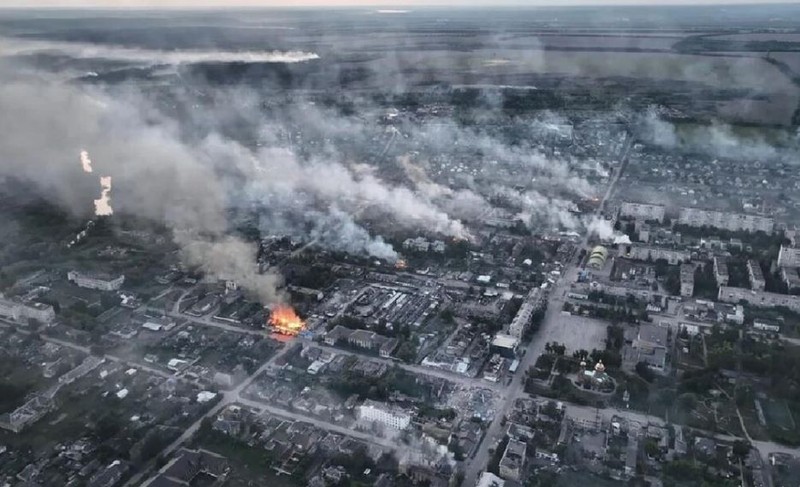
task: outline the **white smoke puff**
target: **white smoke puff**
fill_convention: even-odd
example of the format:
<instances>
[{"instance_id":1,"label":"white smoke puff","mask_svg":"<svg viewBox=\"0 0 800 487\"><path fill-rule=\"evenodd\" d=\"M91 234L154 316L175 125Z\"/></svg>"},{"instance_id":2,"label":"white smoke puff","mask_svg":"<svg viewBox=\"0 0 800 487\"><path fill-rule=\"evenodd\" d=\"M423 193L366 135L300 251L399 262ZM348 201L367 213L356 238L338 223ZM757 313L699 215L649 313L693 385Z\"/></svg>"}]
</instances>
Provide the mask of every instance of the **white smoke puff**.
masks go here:
<instances>
[{"instance_id":1,"label":"white smoke puff","mask_svg":"<svg viewBox=\"0 0 800 487\"><path fill-rule=\"evenodd\" d=\"M606 242L612 242L615 244L631 244L630 236L614 230L612 223L604 218L594 217L588 224L586 229L589 235L594 235L600 240Z\"/></svg>"},{"instance_id":2,"label":"white smoke puff","mask_svg":"<svg viewBox=\"0 0 800 487\"><path fill-rule=\"evenodd\" d=\"M83 171L87 173L92 173L93 171L92 166L92 162L87 151L83 150L80 153L80 159L82 166Z\"/></svg>"},{"instance_id":3,"label":"white smoke puff","mask_svg":"<svg viewBox=\"0 0 800 487\"><path fill-rule=\"evenodd\" d=\"M113 214L113 210L110 204L110 196L112 180L110 176L100 177L101 191L101 195L99 199L94 200L95 212L95 216L109 216Z\"/></svg>"},{"instance_id":4,"label":"white smoke puff","mask_svg":"<svg viewBox=\"0 0 800 487\"><path fill-rule=\"evenodd\" d=\"M397 253L390 244L386 243L381 236L372 237L366 229L356 223L350 215L333 207L328 214L318 214L314 220L314 226L310 232L311 238L323 247L356 255L367 255L396 263L399 257Z\"/></svg>"}]
</instances>

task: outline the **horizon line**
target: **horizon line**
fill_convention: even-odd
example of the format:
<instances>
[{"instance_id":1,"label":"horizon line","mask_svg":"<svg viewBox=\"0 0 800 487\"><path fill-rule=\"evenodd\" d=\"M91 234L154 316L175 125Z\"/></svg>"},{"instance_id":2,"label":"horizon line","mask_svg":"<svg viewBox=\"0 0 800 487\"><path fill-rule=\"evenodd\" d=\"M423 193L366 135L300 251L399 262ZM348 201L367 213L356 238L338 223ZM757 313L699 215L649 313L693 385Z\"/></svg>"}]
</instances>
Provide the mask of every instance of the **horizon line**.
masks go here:
<instances>
[{"instance_id":1,"label":"horizon line","mask_svg":"<svg viewBox=\"0 0 800 487\"><path fill-rule=\"evenodd\" d=\"M255 10L299 10L318 9L333 10L382 9L427 10L441 8L461 10L472 9L506 9L510 8L526 10L581 7L602 8L624 7L629 8L676 7L755 7L795 5L800 7L796 0L773 0L762 2L755 0L708 0L702 4L694 0L654 0L643 4L638 0L613 0L599 4L590 0L570 0L565 4L547 0L543 3L535 5L519 0L499 1L502 3L472 3L465 5L454 5L443 0L438 1L442 3L400 3L394 4L382 3L358 4L350 3L331 5L319 0L311 0L308 4L298 5L296 1L291 4L273 5L232 4L220 5L164 5L164 1L152 4L138 5L125 4L121 5L90 4L91 2L84 5L29 5L4 5L0 1L0 10L34 11L198 11Z\"/></svg>"}]
</instances>

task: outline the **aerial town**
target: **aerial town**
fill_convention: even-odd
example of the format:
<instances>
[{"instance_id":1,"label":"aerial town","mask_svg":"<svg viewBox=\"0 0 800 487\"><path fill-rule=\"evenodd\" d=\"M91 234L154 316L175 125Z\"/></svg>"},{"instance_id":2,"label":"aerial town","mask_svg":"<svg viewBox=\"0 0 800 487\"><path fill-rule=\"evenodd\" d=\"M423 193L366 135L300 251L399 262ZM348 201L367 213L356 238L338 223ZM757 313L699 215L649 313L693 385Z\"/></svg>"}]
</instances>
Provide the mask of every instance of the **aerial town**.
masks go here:
<instances>
[{"instance_id":1,"label":"aerial town","mask_svg":"<svg viewBox=\"0 0 800 487\"><path fill-rule=\"evenodd\" d=\"M89 213L71 210L60 188L51 200L35 179L2 172L3 236L0 251L0 486L260 486L493 487L589 485L779 487L800 485L800 176L787 149L703 152L687 146L667 147L651 131L696 115L652 107L643 115L630 108L612 114L587 99L558 112L526 105L513 114L482 114L487 131L469 131L451 120L468 118L464 102L489 95L454 85L447 91L430 87L371 101L356 123L350 118L323 121L322 105L361 107L365 100L336 99L326 92L267 96L255 106L317 112L282 125L272 140L255 133L255 147L282 142L314 169L283 177L274 187L247 184L214 165L221 179L248 194L218 212L231 223L221 235L213 225L189 229L198 214L207 222L219 187L168 174L165 194L153 166L105 173L111 153L97 141L64 156L70 176L87 180ZM364 163L332 167L317 162L331 148ZM203 150L226 162L232 142L213 139ZM154 81L147 93L168 97L164 110L184 110ZM124 128L109 122L127 153L136 151ZM172 141L138 127L136 133L169 147ZM148 200L177 196L155 213ZM193 117L211 125L198 108L209 95L200 93ZM503 103L525 103L510 88ZM262 189L271 193L263 201L246 199ZM0 91L0 107L16 98ZM185 154L169 148L170 161ZM500 146L515 137L529 142Z\"/></svg>"}]
</instances>

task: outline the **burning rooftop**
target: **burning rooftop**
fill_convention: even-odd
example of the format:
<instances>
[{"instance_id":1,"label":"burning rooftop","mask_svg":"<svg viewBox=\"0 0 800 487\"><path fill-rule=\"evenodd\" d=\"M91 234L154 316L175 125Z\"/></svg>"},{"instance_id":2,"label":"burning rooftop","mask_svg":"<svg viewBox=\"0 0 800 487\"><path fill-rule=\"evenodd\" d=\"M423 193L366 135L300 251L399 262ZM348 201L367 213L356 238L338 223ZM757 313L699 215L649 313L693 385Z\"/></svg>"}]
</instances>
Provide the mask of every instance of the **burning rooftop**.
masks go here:
<instances>
[{"instance_id":1,"label":"burning rooftop","mask_svg":"<svg viewBox=\"0 0 800 487\"><path fill-rule=\"evenodd\" d=\"M273 332L283 335L291 336L295 336L302 332L306 327L306 323L300 318L292 307L287 305L277 305L272 309L269 321L269 325Z\"/></svg>"}]
</instances>

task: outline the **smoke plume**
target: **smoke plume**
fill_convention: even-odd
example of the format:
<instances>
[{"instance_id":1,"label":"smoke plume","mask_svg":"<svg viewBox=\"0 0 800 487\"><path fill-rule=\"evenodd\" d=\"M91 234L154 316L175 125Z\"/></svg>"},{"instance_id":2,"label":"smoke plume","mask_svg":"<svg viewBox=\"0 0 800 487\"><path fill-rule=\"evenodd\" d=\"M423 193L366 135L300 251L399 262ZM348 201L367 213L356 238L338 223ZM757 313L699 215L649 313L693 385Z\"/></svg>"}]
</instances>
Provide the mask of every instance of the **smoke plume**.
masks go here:
<instances>
[{"instance_id":1,"label":"smoke plume","mask_svg":"<svg viewBox=\"0 0 800 487\"><path fill-rule=\"evenodd\" d=\"M203 63L299 63L319 59L319 55L310 52L296 51L254 51L196 50L176 50L172 51L124 47L105 44L95 44L76 42L61 42L9 39L1 39L5 55L28 55L40 53L60 53L76 59L103 59L150 65L167 64L171 65Z\"/></svg>"}]
</instances>

